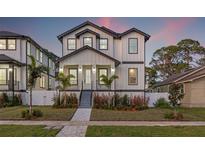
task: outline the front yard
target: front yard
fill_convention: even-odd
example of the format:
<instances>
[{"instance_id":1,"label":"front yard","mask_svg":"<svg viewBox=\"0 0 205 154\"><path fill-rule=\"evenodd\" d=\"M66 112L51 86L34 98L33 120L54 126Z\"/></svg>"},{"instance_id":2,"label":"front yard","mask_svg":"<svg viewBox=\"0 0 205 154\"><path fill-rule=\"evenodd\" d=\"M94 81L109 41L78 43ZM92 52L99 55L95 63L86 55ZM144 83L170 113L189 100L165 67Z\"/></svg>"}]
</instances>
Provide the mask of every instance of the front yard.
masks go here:
<instances>
[{"instance_id":1,"label":"front yard","mask_svg":"<svg viewBox=\"0 0 205 154\"><path fill-rule=\"evenodd\" d=\"M66 120L64 121L70 120L75 112L76 109L70 108L58 108L60 109L53 108L50 106L34 106L33 109L38 109L42 111L43 113L43 117L39 117L33 120ZM29 108L26 106L15 106L17 107L12 107L0 108L0 120L23 120L23 118L21 118L21 113L24 109L25 110Z\"/></svg>"},{"instance_id":2,"label":"front yard","mask_svg":"<svg viewBox=\"0 0 205 154\"><path fill-rule=\"evenodd\" d=\"M52 137L56 136L60 129L45 129L45 126L39 125L31 125L27 126L21 125L0 125L0 137Z\"/></svg>"},{"instance_id":3,"label":"front yard","mask_svg":"<svg viewBox=\"0 0 205 154\"><path fill-rule=\"evenodd\" d=\"M91 115L91 120L94 121L132 121L139 120L152 121L156 121L167 120L164 118L164 114L172 111L173 110L169 109L151 108L148 109L140 111L123 111L109 110L93 109ZM179 108L179 111L183 114L184 118L183 120L194 121L205 121L205 108Z\"/></svg>"},{"instance_id":4,"label":"front yard","mask_svg":"<svg viewBox=\"0 0 205 154\"><path fill-rule=\"evenodd\" d=\"M86 135L88 137L205 137L205 126L89 126L87 130Z\"/></svg>"}]
</instances>

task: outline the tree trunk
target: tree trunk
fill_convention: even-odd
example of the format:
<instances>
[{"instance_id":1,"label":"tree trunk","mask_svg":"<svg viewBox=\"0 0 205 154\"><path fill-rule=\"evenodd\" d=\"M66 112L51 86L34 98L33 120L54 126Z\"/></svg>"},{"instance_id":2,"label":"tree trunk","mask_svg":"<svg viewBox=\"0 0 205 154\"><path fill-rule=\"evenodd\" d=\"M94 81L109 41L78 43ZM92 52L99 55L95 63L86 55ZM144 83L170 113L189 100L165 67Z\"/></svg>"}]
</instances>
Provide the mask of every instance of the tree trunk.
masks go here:
<instances>
[{"instance_id":1,"label":"tree trunk","mask_svg":"<svg viewBox=\"0 0 205 154\"><path fill-rule=\"evenodd\" d=\"M30 102L29 111L31 115L32 113L32 87L30 87Z\"/></svg>"}]
</instances>

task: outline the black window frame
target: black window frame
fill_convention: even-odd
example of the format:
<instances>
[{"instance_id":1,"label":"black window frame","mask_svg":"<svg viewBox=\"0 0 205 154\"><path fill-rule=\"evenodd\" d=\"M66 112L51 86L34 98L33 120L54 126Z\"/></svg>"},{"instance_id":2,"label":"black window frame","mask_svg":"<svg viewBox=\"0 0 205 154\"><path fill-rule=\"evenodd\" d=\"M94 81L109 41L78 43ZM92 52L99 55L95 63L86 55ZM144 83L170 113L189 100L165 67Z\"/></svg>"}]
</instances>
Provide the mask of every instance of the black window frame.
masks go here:
<instances>
[{"instance_id":1,"label":"black window frame","mask_svg":"<svg viewBox=\"0 0 205 154\"><path fill-rule=\"evenodd\" d=\"M106 76L108 77L108 68L98 68L98 84L101 85L106 85L104 83L100 83L101 79L100 81L100 70L106 70L107 74Z\"/></svg>"},{"instance_id":2,"label":"black window frame","mask_svg":"<svg viewBox=\"0 0 205 154\"><path fill-rule=\"evenodd\" d=\"M93 47L93 37L83 37L83 46L85 46L85 41L84 43L85 38L91 38L91 46L89 47Z\"/></svg>"},{"instance_id":3,"label":"black window frame","mask_svg":"<svg viewBox=\"0 0 205 154\"><path fill-rule=\"evenodd\" d=\"M68 73L70 76L70 70L76 70L77 74L76 73L77 77L76 75L76 82L77 80L76 84L72 84L71 82L71 85L76 86L78 85L78 68L68 68Z\"/></svg>"},{"instance_id":4,"label":"black window frame","mask_svg":"<svg viewBox=\"0 0 205 154\"><path fill-rule=\"evenodd\" d=\"M15 38L0 38L0 40L5 40L6 42L6 48L4 49L0 49L1 50L14 51L16 50L17 46L16 42L17 42ZM15 40L15 49L9 49L8 46L8 40Z\"/></svg>"},{"instance_id":5,"label":"black window frame","mask_svg":"<svg viewBox=\"0 0 205 154\"><path fill-rule=\"evenodd\" d=\"M108 50L108 38L100 38L99 41L99 50ZM101 49L100 39L101 40L106 40L107 42L107 48L105 49Z\"/></svg>"},{"instance_id":6,"label":"black window frame","mask_svg":"<svg viewBox=\"0 0 205 154\"><path fill-rule=\"evenodd\" d=\"M67 41L67 50L76 50L76 45L77 47L76 43L76 41L77 43L76 38L68 38ZM74 49L70 49L69 46L69 40L74 40L75 42L75 48Z\"/></svg>"},{"instance_id":7,"label":"black window frame","mask_svg":"<svg viewBox=\"0 0 205 154\"><path fill-rule=\"evenodd\" d=\"M138 68L128 68L128 80L128 85L138 85ZM135 69L136 71L136 75L137 73L136 78L136 83L130 83L129 80L130 76L129 73L130 71L129 70L132 70L130 69Z\"/></svg>"},{"instance_id":8,"label":"black window frame","mask_svg":"<svg viewBox=\"0 0 205 154\"><path fill-rule=\"evenodd\" d=\"M128 38L128 54L138 54L138 38ZM130 40L134 40L132 39L136 40L137 44L137 48L136 52L132 53L130 53Z\"/></svg>"}]
</instances>

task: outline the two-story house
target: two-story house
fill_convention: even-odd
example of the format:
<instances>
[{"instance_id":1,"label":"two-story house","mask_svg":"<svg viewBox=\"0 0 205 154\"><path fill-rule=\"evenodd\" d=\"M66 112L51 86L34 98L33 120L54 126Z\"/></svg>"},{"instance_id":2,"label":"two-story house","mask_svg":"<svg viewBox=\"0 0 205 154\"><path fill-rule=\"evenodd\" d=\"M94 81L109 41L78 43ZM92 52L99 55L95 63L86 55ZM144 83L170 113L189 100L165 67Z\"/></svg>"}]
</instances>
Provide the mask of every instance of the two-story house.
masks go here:
<instances>
[{"instance_id":1,"label":"two-story house","mask_svg":"<svg viewBox=\"0 0 205 154\"><path fill-rule=\"evenodd\" d=\"M58 57L54 54L43 48L31 38L31 37L11 32L5 31L0 31L0 91L25 91L28 89L27 84L28 74L28 70L27 66L30 62L30 59L28 55L32 55L36 59L37 65L41 64L46 66L48 69L48 71L43 73L41 78L38 79L34 88L34 90L47 89L54 89L55 87L55 61Z\"/></svg>"},{"instance_id":2,"label":"two-story house","mask_svg":"<svg viewBox=\"0 0 205 154\"><path fill-rule=\"evenodd\" d=\"M72 86L67 89L70 91L91 90L92 91L109 91L104 84L100 79L101 74L102 75L110 76L115 74L120 78L113 82L110 90L118 92L131 93L142 95L144 95L145 87L145 43L151 36L135 28L132 28L122 33L117 33L105 27L99 26L91 22L87 21L63 33L58 36L59 41L62 43L62 57L57 60L59 64L59 71L63 72L66 74L71 74L76 77L71 79Z\"/></svg>"}]
</instances>

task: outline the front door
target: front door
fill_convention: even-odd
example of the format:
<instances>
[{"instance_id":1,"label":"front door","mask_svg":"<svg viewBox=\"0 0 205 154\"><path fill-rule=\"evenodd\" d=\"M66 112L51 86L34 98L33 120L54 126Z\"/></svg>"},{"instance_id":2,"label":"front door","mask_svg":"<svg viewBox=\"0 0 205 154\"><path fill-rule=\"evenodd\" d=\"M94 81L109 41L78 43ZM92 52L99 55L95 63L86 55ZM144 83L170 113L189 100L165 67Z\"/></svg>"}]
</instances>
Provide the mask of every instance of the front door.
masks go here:
<instances>
[{"instance_id":1,"label":"front door","mask_svg":"<svg viewBox=\"0 0 205 154\"><path fill-rule=\"evenodd\" d=\"M85 68L84 77L84 89L89 89L90 91L91 87L91 82L92 84L91 77L91 71L92 73L91 68Z\"/></svg>"}]
</instances>

